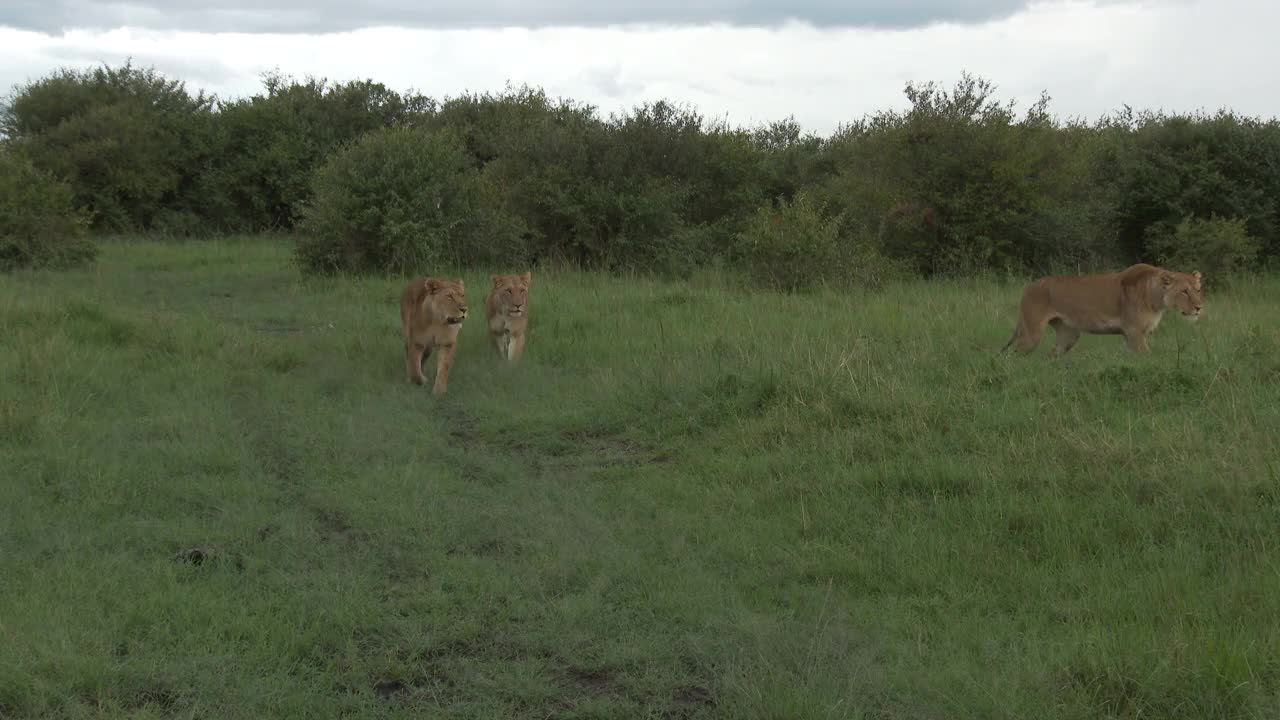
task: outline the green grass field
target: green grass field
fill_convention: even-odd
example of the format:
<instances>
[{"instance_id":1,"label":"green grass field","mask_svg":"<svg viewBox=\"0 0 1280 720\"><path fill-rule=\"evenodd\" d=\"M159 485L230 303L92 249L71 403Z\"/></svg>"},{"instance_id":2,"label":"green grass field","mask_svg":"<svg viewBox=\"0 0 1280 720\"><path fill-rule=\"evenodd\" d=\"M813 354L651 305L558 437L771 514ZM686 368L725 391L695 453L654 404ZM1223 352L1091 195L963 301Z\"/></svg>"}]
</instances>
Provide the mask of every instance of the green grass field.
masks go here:
<instances>
[{"instance_id":1,"label":"green grass field","mask_svg":"<svg viewBox=\"0 0 1280 720\"><path fill-rule=\"evenodd\" d=\"M462 718L1275 718L1280 710L1280 278L1209 289L1200 326L1167 316L1145 357L1126 354L1118 337L1085 336L1065 363L1046 360L1051 334L1033 357L996 356L1012 328L1019 287L992 281L916 283L875 291L790 297L741 289L714 279L674 283L535 270L527 362L512 370L491 359L479 313L488 274L466 273L472 313L445 398L405 382L397 313L402 280L302 280L283 241L252 238L203 243L109 242L93 269L0 278L0 718L152 718L419 717Z\"/></svg>"}]
</instances>

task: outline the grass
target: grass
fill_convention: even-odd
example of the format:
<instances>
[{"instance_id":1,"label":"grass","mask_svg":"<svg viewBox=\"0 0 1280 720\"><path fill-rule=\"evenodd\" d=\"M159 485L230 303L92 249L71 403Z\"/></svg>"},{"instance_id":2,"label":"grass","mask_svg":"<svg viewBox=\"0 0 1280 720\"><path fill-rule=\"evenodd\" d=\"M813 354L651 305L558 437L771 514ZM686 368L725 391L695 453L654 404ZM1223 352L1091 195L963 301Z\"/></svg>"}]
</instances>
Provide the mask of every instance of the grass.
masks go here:
<instances>
[{"instance_id":1,"label":"grass","mask_svg":"<svg viewBox=\"0 0 1280 720\"><path fill-rule=\"evenodd\" d=\"M63 718L447 717L452 718L1260 718L1280 715L1280 334L1275 323L1280 281L1265 278L1207 294L1207 317L1196 328L1171 315L1153 338L1150 356L1129 356L1115 337L1085 337L1064 363L1045 360L1051 336L1032 358L995 356L1011 330L1019 288L988 281L904 284L873 293L792 297L746 291L710 280L681 284L536 270L527 362L511 371L491 359L480 321L468 323L445 398L404 382L395 280L302 280L279 242L251 238L192 244L111 242L93 269L0 276L0 717ZM466 273L472 305L479 308L487 274Z\"/></svg>"}]
</instances>

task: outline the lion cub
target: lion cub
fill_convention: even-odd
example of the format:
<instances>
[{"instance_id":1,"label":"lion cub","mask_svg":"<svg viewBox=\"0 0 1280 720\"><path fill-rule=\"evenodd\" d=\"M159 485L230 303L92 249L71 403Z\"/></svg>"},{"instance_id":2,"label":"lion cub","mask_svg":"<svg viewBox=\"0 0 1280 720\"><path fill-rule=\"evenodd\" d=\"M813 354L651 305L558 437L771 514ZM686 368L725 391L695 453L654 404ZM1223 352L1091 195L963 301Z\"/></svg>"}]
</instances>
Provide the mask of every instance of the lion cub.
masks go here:
<instances>
[{"instance_id":1,"label":"lion cub","mask_svg":"<svg viewBox=\"0 0 1280 720\"><path fill-rule=\"evenodd\" d=\"M1082 334L1122 335L1129 350L1136 352L1148 352L1147 337L1158 325L1166 309L1176 309L1193 322L1199 318L1203 305L1200 272L1181 273L1145 264L1135 264L1118 273L1077 276L1057 276L1038 279L1025 288L1021 299L1020 314L1012 336L1000 352L1015 344L1021 353L1031 352L1039 344L1046 323L1055 329L1056 345L1050 352L1050 357L1060 356L1071 350Z\"/></svg>"},{"instance_id":2,"label":"lion cub","mask_svg":"<svg viewBox=\"0 0 1280 720\"><path fill-rule=\"evenodd\" d=\"M513 365L519 361L525 346L528 317L528 293L531 281L531 272L521 274L492 275L493 286L485 301L485 308L490 340L495 352Z\"/></svg>"},{"instance_id":3,"label":"lion cub","mask_svg":"<svg viewBox=\"0 0 1280 720\"><path fill-rule=\"evenodd\" d=\"M467 315L463 279L451 280L429 277L419 277L410 282L403 292L400 304L406 363L409 382L424 384L425 380L422 369L423 362L436 347L440 350L433 389L434 395L443 395L447 390L448 375L454 358L459 331Z\"/></svg>"}]
</instances>

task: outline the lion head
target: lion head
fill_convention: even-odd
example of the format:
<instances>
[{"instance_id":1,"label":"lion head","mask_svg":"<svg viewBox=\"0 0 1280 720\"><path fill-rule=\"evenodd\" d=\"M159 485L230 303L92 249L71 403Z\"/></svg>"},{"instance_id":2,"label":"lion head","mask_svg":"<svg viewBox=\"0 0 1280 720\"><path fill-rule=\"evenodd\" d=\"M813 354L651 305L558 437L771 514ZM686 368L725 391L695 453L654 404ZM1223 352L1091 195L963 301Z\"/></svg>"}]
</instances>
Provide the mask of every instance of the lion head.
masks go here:
<instances>
[{"instance_id":1,"label":"lion head","mask_svg":"<svg viewBox=\"0 0 1280 720\"><path fill-rule=\"evenodd\" d=\"M493 289L492 294L496 306L503 315L514 317L522 317L527 311L528 295L531 279L531 272L526 272L522 274L493 275Z\"/></svg>"},{"instance_id":2,"label":"lion head","mask_svg":"<svg viewBox=\"0 0 1280 720\"><path fill-rule=\"evenodd\" d=\"M445 319L446 324L455 325L461 324L467 315L464 283L462 279L451 280L434 278L428 278L423 285L426 292L425 302L431 307L434 314Z\"/></svg>"},{"instance_id":3,"label":"lion head","mask_svg":"<svg viewBox=\"0 0 1280 720\"><path fill-rule=\"evenodd\" d=\"M1200 272L1185 273L1162 270L1159 276L1159 285L1163 300L1164 307L1178 310L1186 317L1192 321L1197 320L1200 316L1203 305L1203 300L1201 292L1201 276Z\"/></svg>"}]
</instances>

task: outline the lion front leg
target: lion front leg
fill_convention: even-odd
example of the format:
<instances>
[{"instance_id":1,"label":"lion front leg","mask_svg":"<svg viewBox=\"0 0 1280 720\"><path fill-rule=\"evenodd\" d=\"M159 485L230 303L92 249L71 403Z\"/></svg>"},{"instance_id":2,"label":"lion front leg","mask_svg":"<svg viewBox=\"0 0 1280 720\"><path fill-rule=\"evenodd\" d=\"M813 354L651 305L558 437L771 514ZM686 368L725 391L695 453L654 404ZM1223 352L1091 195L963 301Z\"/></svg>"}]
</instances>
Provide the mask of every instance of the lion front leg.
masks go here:
<instances>
[{"instance_id":1,"label":"lion front leg","mask_svg":"<svg viewBox=\"0 0 1280 720\"><path fill-rule=\"evenodd\" d=\"M522 332L511 334L508 339L507 350L506 356L510 364L514 365L518 363L523 353L525 344L525 334Z\"/></svg>"},{"instance_id":2,"label":"lion front leg","mask_svg":"<svg viewBox=\"0 0 1280 720\"><path fill-rule=\"evenodd\" d=\"M1126 331L1124 335L1126 346L1130 352L1143 353L1149 352L1146 333L1138 331Z\"/></svg>"},{"instance_id":3,"label":"lion front leg","mask_svg":"<svg viewBox=\"0 0 1280 720\"><path fill-rule=\"evenodd\" d=\"M433 387L433 395L444 395L447 391L448 377L453 361L456 348L456 344L452 344L442 347L437 360L436 376Z\"/></svg>"},{"instance_id":4,"label":"lion front leg","mask_svg":"<svg viewBox=\"0 0 1280 720\"><path fill-rule=\"evenodd\" d=\"M425 377L422 371L422 365L425 357L429 355L430 351L425 345L409 342L407 341L405 349L406 359L406 369L409 381L420 385L425 383Z\"/></svg>"}]
</instances>

